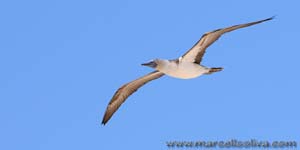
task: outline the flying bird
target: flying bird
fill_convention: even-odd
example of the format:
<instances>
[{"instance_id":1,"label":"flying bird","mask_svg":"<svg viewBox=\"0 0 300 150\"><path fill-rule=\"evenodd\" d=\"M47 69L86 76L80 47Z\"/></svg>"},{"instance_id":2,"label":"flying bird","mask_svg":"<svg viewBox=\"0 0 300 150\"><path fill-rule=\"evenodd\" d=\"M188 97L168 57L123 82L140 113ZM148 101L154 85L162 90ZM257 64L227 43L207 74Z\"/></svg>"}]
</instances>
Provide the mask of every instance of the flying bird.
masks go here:
<instances>
[{"instance_id":1,"label":"flying bird","mask_svg":"<svg viewBox=\"0 0 300 150\"><path fill-rule=\"evenodd\" d=\"M219 29L209 32L205 33L196 44L183 55L176 59L171 60L159 59L155 59L147 63L142 64L143 66L147 66L156 70L148 74L126 84L120 87L115 93L110 101L108 105L101 124L105 125L125 100L132 94L145 84L151 81L159 78L165 75L177 78L184 79L188 79L195 78L201 75L205 75L210 74L221 71L224 68L220 67L207 67L200 64L203 56L207 48L208 47L217 40L225 33L238 29L250 26L261 23L267 21L271 20L275 17L271 17L263 20L247 23Z\"/></svg>"}]
</instances>

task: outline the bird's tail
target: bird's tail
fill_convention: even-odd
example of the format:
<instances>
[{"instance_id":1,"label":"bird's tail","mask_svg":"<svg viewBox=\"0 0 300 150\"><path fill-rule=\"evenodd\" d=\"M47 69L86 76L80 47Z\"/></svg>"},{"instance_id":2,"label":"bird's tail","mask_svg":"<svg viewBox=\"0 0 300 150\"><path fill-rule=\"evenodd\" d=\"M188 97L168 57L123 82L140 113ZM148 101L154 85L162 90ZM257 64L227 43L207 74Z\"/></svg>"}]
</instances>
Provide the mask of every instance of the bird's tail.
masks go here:
<instances>
[{"instance_id":1,"label":"bird's tail","mask_svg":"<svg viewBox=\"0 0 300 150\"><path fill-rule=\"evenodd\" d=\"M213 74L211 73L222 71L224 69L221 67L212 67L214 68L210 68L208 73L206 74Z\"/></svg>"}]
</instances>

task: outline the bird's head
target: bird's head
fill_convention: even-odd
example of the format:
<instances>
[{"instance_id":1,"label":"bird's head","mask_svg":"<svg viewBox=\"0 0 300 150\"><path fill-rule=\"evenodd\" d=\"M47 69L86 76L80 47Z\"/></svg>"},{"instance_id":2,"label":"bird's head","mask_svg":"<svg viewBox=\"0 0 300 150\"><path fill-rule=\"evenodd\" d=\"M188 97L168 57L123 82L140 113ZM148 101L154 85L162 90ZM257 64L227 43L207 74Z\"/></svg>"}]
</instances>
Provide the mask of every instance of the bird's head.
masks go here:
<instances>
[{"instance_id":1,"label":"bird's head","mask_svg":"<svg viewBox=\"0 0 300 150\"><path fill-rule=\"evenodd\" d=\"M158 65L158 61L160 60L156 59L153 59L155 60L152 60L146 63L141 64L141 65L150 67L155 69Z\"/></svg>"}]
</instances>

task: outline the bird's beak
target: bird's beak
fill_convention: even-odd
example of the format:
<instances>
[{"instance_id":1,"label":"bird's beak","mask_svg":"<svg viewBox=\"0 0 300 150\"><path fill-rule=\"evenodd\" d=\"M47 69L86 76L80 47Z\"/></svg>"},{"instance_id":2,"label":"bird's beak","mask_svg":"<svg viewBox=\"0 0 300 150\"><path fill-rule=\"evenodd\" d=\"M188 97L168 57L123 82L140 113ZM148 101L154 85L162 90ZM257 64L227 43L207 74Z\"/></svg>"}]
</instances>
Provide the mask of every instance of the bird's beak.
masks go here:
<instances>
[{"instance_id":1,"label":"bird's beak","mask_svg":"<svg viewBox=\"0 0 300 150\"><path fill-rule=\"evenodd\" d=\"M146 66L153 68L156 68L157 64L153 61L150 62L141 64L141 65Z\"/></svg>"}]
</instances>

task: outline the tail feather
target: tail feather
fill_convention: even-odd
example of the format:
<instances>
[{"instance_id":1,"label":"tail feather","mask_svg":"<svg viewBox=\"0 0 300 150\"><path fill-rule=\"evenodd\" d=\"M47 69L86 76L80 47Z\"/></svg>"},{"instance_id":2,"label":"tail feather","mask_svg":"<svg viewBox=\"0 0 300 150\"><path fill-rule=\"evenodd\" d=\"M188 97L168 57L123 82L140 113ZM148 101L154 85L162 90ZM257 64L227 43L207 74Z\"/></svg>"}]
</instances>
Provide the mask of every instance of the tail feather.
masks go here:
<instances>
[{"instance_id":1,"label":"tail feather","mask_svg":"<svg viewBox=\"0 0 300 150\"><path fill-rule=\"evenodd\" d=\"M222 71L224 69L221 67L212 67L214 68L210 68L208 73L206 74L213 74L211 73Z\"/></svg>"}]
</instances>

